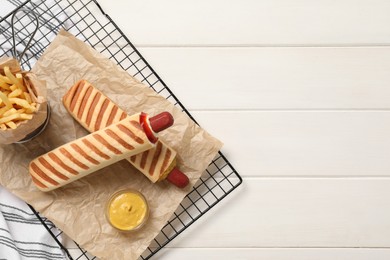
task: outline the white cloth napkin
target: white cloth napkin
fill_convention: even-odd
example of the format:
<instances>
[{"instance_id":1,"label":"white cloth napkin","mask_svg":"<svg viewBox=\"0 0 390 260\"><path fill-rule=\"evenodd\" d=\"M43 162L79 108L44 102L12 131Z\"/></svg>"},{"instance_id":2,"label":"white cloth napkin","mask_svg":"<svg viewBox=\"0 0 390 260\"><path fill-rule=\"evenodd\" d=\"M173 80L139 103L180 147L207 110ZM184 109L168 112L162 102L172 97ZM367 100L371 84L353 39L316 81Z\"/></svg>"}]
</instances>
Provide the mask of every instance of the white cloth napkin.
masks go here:
<instances>
[{"instance_id":1,"label":"white cloth napkin","mask_svg":"<svg viewBox=\"0 0 390 260\"><path fill-rule=\"evenodd\" d=\"M10 193L0 185L0 260L40 260L45 259L49 260L66 259L65 255L58 244L26 203ZM45 222L51 229L54 235L58 235L61 232L53 226L53 224L46 220ZM61 240L60 236L58 239Z\"/></svg>"},{"instance_id":2,"label":"white cloth napkin","mask_svg":"<svg viewBox=\"0 0 390 260\"><path fill-rule=\"evenodd\" d=\"M14 2L13 4L14 1L4 0L0 0L0 1L1 6L0 17L3 16L7 15L9 13L14 10L17 6Z\"/></svg>"}]
</instances>

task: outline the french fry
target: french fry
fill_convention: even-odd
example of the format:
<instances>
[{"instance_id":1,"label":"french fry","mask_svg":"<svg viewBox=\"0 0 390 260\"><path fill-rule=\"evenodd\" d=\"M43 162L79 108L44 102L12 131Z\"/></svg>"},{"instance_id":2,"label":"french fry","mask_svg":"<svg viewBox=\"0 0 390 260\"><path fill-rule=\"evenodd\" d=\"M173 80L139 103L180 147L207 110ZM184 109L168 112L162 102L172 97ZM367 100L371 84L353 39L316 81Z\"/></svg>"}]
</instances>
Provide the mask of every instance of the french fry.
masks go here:
<instances>
[{"instance_id":1,"label":"french fry","mask_svg":"<svg viewBox=\"0 0 390 260\"><path fill-rule=\"evenodd\" d=\"M4 124L0 124L0 129L2 130L6 130L7 128L7 126L3 123Z\"/></svg>"},{"instance_id":2,"label":"french fry","mask_svg":"<svg viewBox=\"0 0 390 260\"><path fill-rule=\"evenodd\" d=\"M5 117L9 116L18 112L17 111L15 108L12 108L8 110L2 115Z\"/></svg>"},{"instance_id":3,"label":"french fry","mask_svg":"<svg viewBox=\"0 0 390 260\"><path fill-rule=\"evenodd\" d=\"M8 93L8 98L11 98L19 96L24 92L20 89L16 89L13 91L9 94Z\"/></svg>"},{"instance_id":4,"label":"french fry","mask_svg":"<svg viewBox=\"0 0 390 260\"><path fill-rule=\"evenodd\" d=\"M18 108L17 113L21 114L26 112L26 109L19 109Z\"/></svg>"},{"instance_id":5,"label":"french fry","mask_svg":"<svg viewBox=\"0 0 390 260\"><path fill-rule=\"evenodd\" d=\"M32 102L30 94L26 92L23 92L23 94L24 98L28 101L27 102L31 104Z\"/></svg>"},{"instance_id":6,"label":"french fry","mask_svg":"<svg viewBox=\"0 0 390 260\"><path fill-rule=\"evenodd\" d=\"M4 123L6 124L7 122L14 121L24 120L28 120L32 119L33 116L30 114L21 114L15 113L8 116L1 118L0 119L0 124Z\"/></svg>"},{"instance_id":7,"label":"french fry","mask_svg":"<svg viewBox=\"0 0 390 260\"><path fill-rule=\"evenodd\" d=\"M10 85L12 85L13 84L11 80L5 76L1 75L0 74L0 79L3 79L1 80Z\"/></svg>"},{"instance_id":8,"label":"french fry","mask_svg":"<svg viewBox=\"0 0 390 260\"><path fill-rule=\"evenodd\" d=\"M9 80L19 88L22 90L25 90L25 88L21 82L19 82L19 81L11 72L9 68L10 67L4 67L4 71L6 78L7 76Z\"/></svg>"},{"instance_id":9,"label":"french fry","mask_svg":"<svg viewBox=\"0 0 390 260\"><path fill-rule=\"evenodd\" d=\"M14 114L4 117L0 118L0 124L9 122L10 121L14 120L21 119L21 114L16 114L18 113Z\"/></svg>"},{"instance_id":10,"label":"french fry","mask_svg":"<svg viewBox=\"0 0 390 260\"><path fill-rule=\"evenodd\" d=\"M9 102L11 102L11 104L15 104L27 109L31 109L32 107L27 101L27 100L19 98L9 98Z\"/></svg>"},{"instance_id":11,"label":"french fry","mask_svg":"<svg viewBox=\"0 0 390 260\"><path fill-rule=\"evenodd\" d=\"M27 90L26 86L24 86L24 83L22 74L18 73L17 72L16 77L19 82L21 86L21 87L20 89L24 92L28 91Z\"/></svg>"},{"instance_id":12,"label":"french fry","mask_svg":"<svg viewBox=\"0 0 390 260\"><path fill-rule=\"evenodd\" d=\"M12 129L16 129L17 127L17 125L12 121L10 121L4 124L7 124L5 125L11 128Z\"/></svg>"},{"instance_id":13,"label":"french fry","mask_svg":"<svg viewBox=\"0 0 390 260\"><path fill-rule=\"evenodd\" d=\"M37 109L33 107L29 109L26 109L25 113L29 114L33 114L36 110Z\"/></svg>"},{"instance_id":14,"label":"french fry","mask_svg":"<svg viewBox=\"0 0 390 260\"><path fill-rule=\"evenodd\" d=\"M7 90L10 90L10 88L8 84L4 81L1 80L1 77L0 80L0 88Z\"/></svg>"},{"instance_id":15,"label":"french fry","mask_svg":"<svg viewBox=\"0 0 390 260\"><path fill-rule=\"evenodd\" d=\"M21 116L19 118L24 120L28 120L32 119L33 115L29 114L21 113L23 114L18 114Z\"/></svg>"},{"instance_id":16,"label":"french fry","mask_svg":"<svg viewBox=\"0 0 390 260\"><path fill-rule=\"evenodd\" d=\"M6 106L4 108L3 106L0 110L0 117L4 115L3 114L7 112L10 108Z\"/></svg>"},{"instance_id":17,"label":"french fry","mask_svg":"<svg viewBox=\"0 0 390 260\"><path fill-rule=\"evenodd\" d=\"M7 107L10 109L12 106L11 102L10 101L6 95L0 91L0 98L4 103L6 106Z\"/></svg>"}]
</instances>

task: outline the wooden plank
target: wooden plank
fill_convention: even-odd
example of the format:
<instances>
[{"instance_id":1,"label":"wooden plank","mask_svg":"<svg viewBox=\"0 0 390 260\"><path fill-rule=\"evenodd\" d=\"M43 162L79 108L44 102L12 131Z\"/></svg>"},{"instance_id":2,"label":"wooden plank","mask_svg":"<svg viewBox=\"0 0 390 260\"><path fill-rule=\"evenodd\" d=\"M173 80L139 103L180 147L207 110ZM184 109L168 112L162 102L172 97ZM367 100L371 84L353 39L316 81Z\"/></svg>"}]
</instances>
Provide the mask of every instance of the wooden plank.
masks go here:
<instances>
[{"instance_id":1,"label":"wooden plank","mask_svg":"<svg viewBox=\"0 0 390 260\"><path fill-rule=\"evenodd\" d=\"M229 248L352 248L356 247L365 248L385 248L390 246L390 240L388 233L390 226L390 178L323 178L319 179L305 178L244 178L244 184L214 207L174 240L167 245L168 248L224 248L225 252ZM367 255L375 255L372 251L366 250ZM308 256L320 252L314 249ZM277 250L274 254L284 252ZM184 217L180 215L181 219L185 222Z\"/></svg>"},{"instance_id":2,"label":"wooden plank","mask_svg":"<svg viewBox=\"0 0 390 260\"><path fill-rule=\"evenodd\" d=\"M141 52L152 66L187 108L192 109L337 109L390 109L390 90L388 86L390 81L390 47L360 48L273 48L140 48Z\"/></svg>"},{"instance_id":3,"label":"wooden plank","mask_svg":"<svg viewBox=\"0 0 390 260\"><path fill-rule=\"evenodd\" d=\"M244 178L244 184L227 197L169 244L169 247L198 248L216 248L289 247L362 247L384 248L390 246L389 232L390 228L390 178L323 178L319 179L305 178Z\"/></svg>"},{"instance_id":4,"label":"wooden plank","mask_svg":"<svg viewBox=\"0 0 390 260\"><path fill-rule=\"evenodd\" d=\"M390 257L390 249L368 249L356 248L352 249L320 248L311 249L305 248L299 248L295 249L287 248L235 248L165 248L155 256L156 259L165 260L180 260L184 259L189 260L207 259L220 260L232 259L243 260L257 260L261 259L272 260L289 260L293 259L306 260L330 260L366 260L370 259L383 260L388 260Z\"/></svg>"},{"instance_id":5,"label":"wooden plank","mask_svg":"<svg viewBox=\"0 0 390 260\"><path fill-rule=\"evenodd\" d=\"M336 1L284 0L264 1L248 0L244 1L232 0L228 2L221 0L205 1L184 1L174 0L157 2L153 1L123 1L119 4L114 4L108 0L102 0L98 2L119 26L138 46L175 45L217 45L221 46L230 45L348 45L390 44L390 27L385 25L390 24L390 2L385 0L363 1L344 0Z\"/></svg>"},{"instance_id":6,"label":"wooden plank","mask_svg":"<svg viewBox=\"0 0 390 260\"><path fill-rule=\"evenodd\" d=\"M224 143L222 150L240 174L244 176L380 176L389 176L390 170L390 161L388 157L390 150L390 113L386 111L368 111L356 112L350 111L344 112L336 111L197 111L191 111L195 119L204 128Z\"/></svg>"},{"instance_id":7,"label":"wooden plank","mask_svg":"<svg viewBox=\"0 0 390 260\"><path fill-rule=\"evenodd\" d=\"M184 258L188 260L197 260L201 258L205 259L222 260L228 259L257 260L261 259L274 260L289 260L293 259L308 260L316 259L317 260L327 260L331 259L336 260L366 260L370 259L381 260L388 260L390 256L390 249L344 248L172 248L166 247L154 255L152 259L169 260L181 260ZM77 259L83 255L77 247L75 248L70 248L69 252L72 257ZM87 253L87 257L92 258L94 257Z\"/></svg>"},{"instance_id":8,"label":"wooden plank","mask_svg":"<svg viewBox=\"0 0 390 260\"><path fill-rule=\"evenodd\" d=\"M1 1L1 5L2 9L1 7L0 17L3 17L8 14L14 10L15 10L16 6L15 4L9 3L9 1Z\"/></svg>"}]
</instances>

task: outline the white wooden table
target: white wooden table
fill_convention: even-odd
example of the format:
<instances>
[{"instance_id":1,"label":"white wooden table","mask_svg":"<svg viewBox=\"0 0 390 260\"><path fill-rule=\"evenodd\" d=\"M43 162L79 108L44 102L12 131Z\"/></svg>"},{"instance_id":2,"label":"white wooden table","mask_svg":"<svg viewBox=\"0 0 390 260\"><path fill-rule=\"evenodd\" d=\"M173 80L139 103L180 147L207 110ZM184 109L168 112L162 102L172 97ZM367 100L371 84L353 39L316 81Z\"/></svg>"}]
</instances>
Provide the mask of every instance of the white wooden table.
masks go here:
<instances>
[{"instance_id":1,"label":"white wooden table","mask_svg":"<svg viewBox=\"0 0 390 260\"><path fill-rule=\"evenodd\" d=\"M159 260L238 259L296 260L327 259L390 259L390 6L390 0L341 0L337 1L317 0L227 0L169 1L100 0L101 5L136 46L202 127L225 143L222 151L244 179L241 186L158 253L154 258Z\"/></svg>"},{"instance_id":2,"label":"white wooden table","mask_svg":"<svg viewBox=\"0 0 390 260\"><path fill-rule=\"evenodd\" d=\"M100 0L101 5L131 40L200 124L204 128L225 143L222 151L244 179L242 185L159 253L156 259L265 259L269 260L292 259L390 259L390 253L390 1L265 0L135 1L120 1Z\"/></svg>"}]
</instances>

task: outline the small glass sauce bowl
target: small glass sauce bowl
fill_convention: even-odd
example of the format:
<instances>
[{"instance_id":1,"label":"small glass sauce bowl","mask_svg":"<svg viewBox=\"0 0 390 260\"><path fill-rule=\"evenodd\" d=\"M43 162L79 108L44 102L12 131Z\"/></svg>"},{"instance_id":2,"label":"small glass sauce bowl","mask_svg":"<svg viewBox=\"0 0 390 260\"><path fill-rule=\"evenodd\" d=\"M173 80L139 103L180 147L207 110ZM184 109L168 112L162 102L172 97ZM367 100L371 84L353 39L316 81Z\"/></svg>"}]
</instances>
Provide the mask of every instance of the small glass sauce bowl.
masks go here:
<instances>
[{"instance_id":1,"label":"small glass sauce bowl","mask_svg":"<svg viewBox=\"0 0 390 260\"><path fill-rule=\"evenodd\" d=\"M118 191L111 195L106 205L105 215L107 220L111 226L120 231L127 232L133 232L139 230L146 222L149 216L149 207L147 202L144 196L139 192L135 190L131 189L124 189L119 191Z\"/></svg>"}]
</instances>

